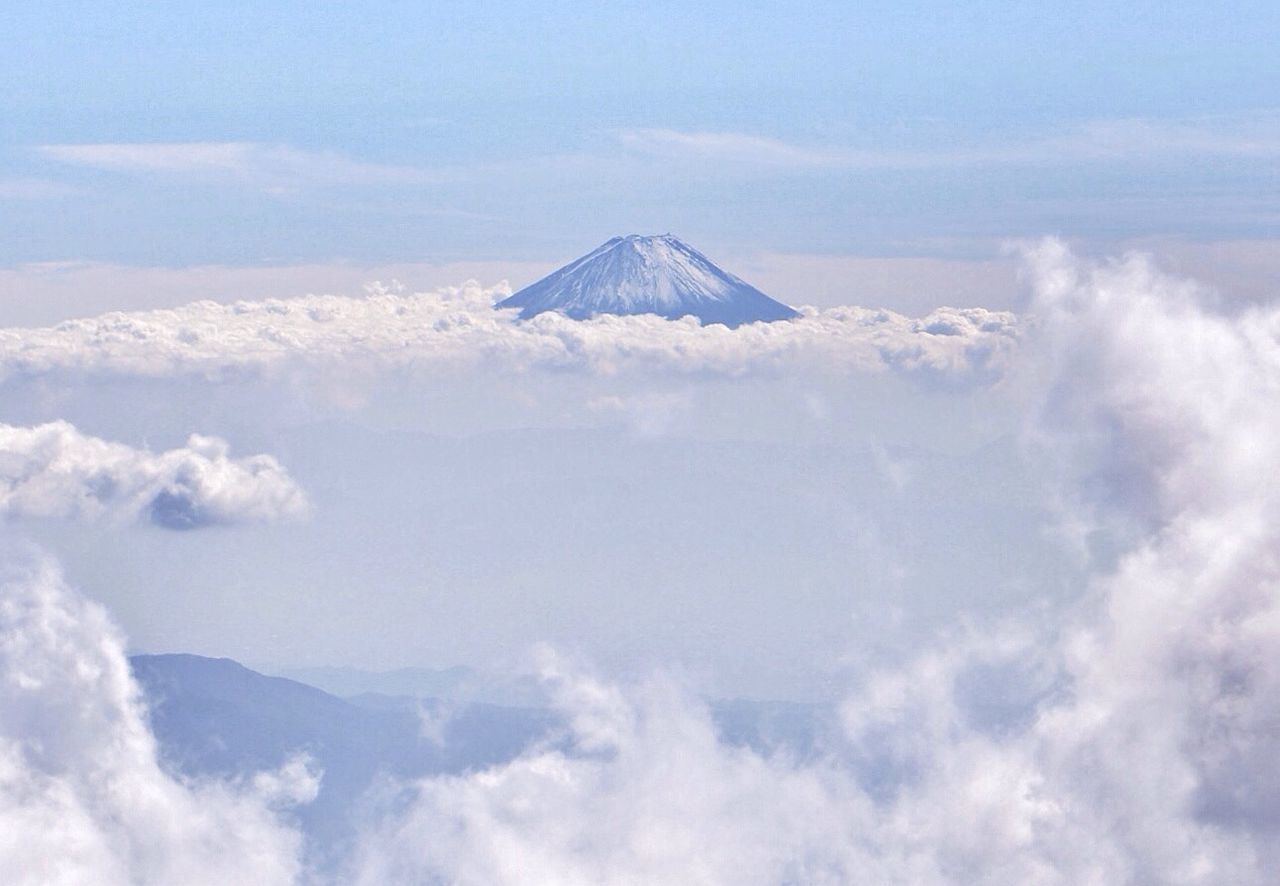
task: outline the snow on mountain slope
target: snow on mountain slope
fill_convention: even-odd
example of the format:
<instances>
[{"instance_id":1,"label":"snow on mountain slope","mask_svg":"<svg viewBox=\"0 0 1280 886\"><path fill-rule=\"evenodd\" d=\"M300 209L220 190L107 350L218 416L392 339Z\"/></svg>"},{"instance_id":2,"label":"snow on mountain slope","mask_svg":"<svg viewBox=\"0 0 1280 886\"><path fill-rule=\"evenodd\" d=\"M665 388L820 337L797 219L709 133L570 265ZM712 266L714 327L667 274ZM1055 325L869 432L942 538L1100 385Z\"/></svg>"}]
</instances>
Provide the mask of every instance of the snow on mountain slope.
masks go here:
<instances>
[{"instance_id":1,"label":"snow on mountain slope","mask_svg":"<svg viewBox=\"0 0 1280 886\"><path fill-rule=\"evenodd\" d=\"M799 315L793 309L772 299L735 276L720 269L701 253L669 234L649 236L633 235L614 238L589 253L498 303L499 308L521 308L520 318L528 318L545 311L559 311L574 319L583 319L595 314L655 314L671 319L692 315L704 324L719 323L732 327L751 322L789 319Z\"/></svg>"}]
</instances>

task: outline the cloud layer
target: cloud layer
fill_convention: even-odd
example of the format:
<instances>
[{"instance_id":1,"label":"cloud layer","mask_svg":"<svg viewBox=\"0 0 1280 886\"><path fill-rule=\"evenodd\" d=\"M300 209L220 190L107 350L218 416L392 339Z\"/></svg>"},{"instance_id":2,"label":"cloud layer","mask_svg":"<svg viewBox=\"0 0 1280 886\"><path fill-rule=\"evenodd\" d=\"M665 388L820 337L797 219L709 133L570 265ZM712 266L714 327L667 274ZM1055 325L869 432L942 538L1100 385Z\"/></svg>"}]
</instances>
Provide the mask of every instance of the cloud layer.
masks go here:
<instances>
[{"instance_id":1,"label":"cloud layer","mask_svg":"<svg viewBox=\"0 0 1280 886\"><path fill-rule=\"evenodd\" d=\"M708 883L1267 883L1280 860L1280 781L1275 777L1280 701L1280 490L1266 481L1280 470L1280 307L1223 317L1204 308L1194 287L1162 276L1139 258L1097 266L1081 263L1051 241L1030 256L1043 326L1028 373L1036 382L1034 439L1062 478L1066 522L1091 540L1106 534L1112 555L1095 555L1094 575L1082 599L1052 619L1015 620L974 630L862 681L844 704L844 743L815 765L728 747L718 741L702 705L661 682L623 690L575 673L560 675L563 707L573 722L569 749L546 747L483 774L420 783L410 813L372 832L358 868L364 883L425 876L458 883L518 882L529 877L567 883L636 883L678 879Z\"/></svg>"},{"instance_id":2,"label":"cloud layer","mask_svg":"<svg viewBox=\"0 0 1280 886\"><path fill-rule=\"evenodd\" d=\"M491 305L507 291L470 285L432 294L404 295L382 289L364 298L320 296L228 304L200 302L171 310L109 314L41 329L0 329L0 380L59 372L153 376L193 373L209 377L291 370L319 363L358 367L397 367L434 372L483 366L518 372L541 368L606 374L640 369L730 376L777 372L793 366L810 366L828 371L895 372L952 380L991 379L1000 373L1015 350L1021 327L1013 314L979 309L941 309L916 320L890 311L851 307L807 311L800 320L730 329L718 326L701 327L691 318L672 322L654 316L604 317L579 322L548 313L522 323L512 311L495 311Z\"/></svg>"},{"instance_id":3,"label":"cloud layer","mask_svg":"<svg viewBox=\"0 0 1280 886\"><path fill-rule=\"evenodd\" d=\"M162 771L120 637L102 609L68 590L51 566L6 549L0 580L0 860L6 882L24 884L295 883L301 878L300 839L280 821L276 807L309 799L316 792L315 778L299 763L245 785L181 783Z\"/></svg>"},{"instance_id":4,"label":"cloud layer","mask_svg":"<svg viewBox=\"0 0 1280 886\"><path fill-rule=\"evenodd\" d=\"M755 884L845 882L867 856L868 834L855 826L868 810L868 802L846 771L803 768L720 744L708 712L676 685L658 679L624 691L580 673L547 673L557 686L560 706L571 720L571 750L540 748L509 764L472 776L432 779L419 783L412 806L366 835L349 876L353 883L372 884L400 882L609 884L682 882ZM866 882L885 882L868 869L862 870Z\"/></svg>"},{"instance_id":5,"label":"cloud layer","mask_svg":"<svg viewBox=\"0 0 1280 886\"><path fill-rule=\"evenodd\" d=\"M1061 482L1065 525L1077 529L1093 571L1082 596L1061 612L970 628L903 663L863 677L843 705L843 735L813 763L731 746L721 742L703 705L671 680L610 686L549 656L545 667L570 725L567 734L487 771L409 784L403 808L368 826L344 879L355 882L782 883L1265 884L1280 861L1280 784L1273 764L1280 751L1280 490L1268 481L1280 468L1280 307L1223 315L1206 309L1196 288L1161 275L1140 259L1092 266L1050 241L1029 256L1041 322L1023 367L1035 410L1030 436ZM253 858L255 878L296 876L296 845L274 828L262 802L227 793L191 809L191 793L158 776L115 639L99 609L67 596L47 570L9 580L0 611L5 798L13 870L49 859L153 878L235 881L226 866ZM250 810L210 837L207 827L248 802ZM70 829L78 839L63 853L56 844Z\"/></svg>"},{"instance_id":6,"label":"cloud layer","mask_svg":"<svg viewBox=\"0 0 1280 886\"><path fill-rule=\"evenodd\" d=\"M0 424L0 516L87 520L146 521L168 529L191 529L214 525L299 518L307 513L307 498L281 465L268 454L232 459L225 441L193 434L183 448L155 453L85 435L66 422L53 422L29 428Z\"/></svg>"}]
</instances>

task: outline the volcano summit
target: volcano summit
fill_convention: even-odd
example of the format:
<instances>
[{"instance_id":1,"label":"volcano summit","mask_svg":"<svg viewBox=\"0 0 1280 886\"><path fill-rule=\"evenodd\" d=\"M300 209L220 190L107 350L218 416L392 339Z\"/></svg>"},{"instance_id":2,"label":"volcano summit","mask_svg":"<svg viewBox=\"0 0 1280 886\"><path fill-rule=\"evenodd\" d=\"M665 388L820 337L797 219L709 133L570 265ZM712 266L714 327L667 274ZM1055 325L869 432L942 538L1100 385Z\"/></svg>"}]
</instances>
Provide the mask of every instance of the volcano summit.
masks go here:
<instances>
[{"instance_id":1,"label":"volcano summit","mask_svg":"<svg viewBox=\"0 0 1280 886\"><path fill-rule=\"evenodd\" d=\"M797 311L771 298L735 276L719 268L698 251L669 234L649 236L633 235L612 238L603 245L498 303L498 308L521 308L520 317L525 319L546 311L558 311L573 319L584 319L596 314L656 314L671 320L691 314L704 325L719 323L733 328L746 323L789 319L799 316Z\"/></svg>"}]
</instances>

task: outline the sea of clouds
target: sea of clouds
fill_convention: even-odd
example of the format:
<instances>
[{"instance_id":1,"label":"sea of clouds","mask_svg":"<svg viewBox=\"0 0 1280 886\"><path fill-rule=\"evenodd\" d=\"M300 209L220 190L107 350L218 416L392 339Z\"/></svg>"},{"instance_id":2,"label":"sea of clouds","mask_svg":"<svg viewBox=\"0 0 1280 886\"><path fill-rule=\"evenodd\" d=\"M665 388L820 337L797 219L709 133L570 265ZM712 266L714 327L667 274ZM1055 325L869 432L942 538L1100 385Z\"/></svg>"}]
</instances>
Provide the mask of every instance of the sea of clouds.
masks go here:
<instances>
[{"instance_id":1,"label":"sea of clouds","mask_svg":"<svg viewBox=\"0 0 1280 886\"><path fill-rule=\"evenodd\" d=\"M841 707L843 735L813 760L722 743L696 693L667 675L614 684L548 652L543 669L571 726L569 741L537 746L497 768L410 784L403 807L371 821L339 877L342 882L555 883L1114 883L1263 884L1280 863L1280 584L1280 383L1280 306L1219 314L1193 285L1163 275L1140 257L1090 264L1050 240L1028 254L1035 324L984 312L949 312L948 331L851 309L738 332L648 320L597 320L577 328L552 316L523 327L483 309L483 293L422 301L432 331L406 320L399 332L374 328L418 298L389 295L334 303L335 315L310 314L324 299L110 317L39 331L5 331L0 341L4 371L215 372L305 354L470 362L497 358L612 371L635 362L672 362L701 373L834 358L863 367L985 365L998 354L1028 402L1027 440L1057 487L1064 533L1090 565L1088 585L1065 609L958 627L946 640L853 682ZM76 594L36 555L14 553L0 595L0 861L15 882L287 882L312 880L287 814L315 790L306 761L233 784L186 783L160 770L118 632L101 609Z\"/></svg>"},{"instance_id":2,"label":"sea of clouds","mask_svg":"<svg viewBox=\"0 0 1280 886\"><path fill-rule=\"evenodd\" d=\"M671 322L655 316L603 316L580 322L550 312L521 323L513 310L495 310L493 303L510 292L504 287L489 289L469 284L432 293L409 294L374 286L365 298L320 295L228 304L204 301L173 309L104 315L37 329L0 329L0 381L51 375L168 377L187 374L202 377L286 374L318 364L364 369L400 368L428 372L484 367L517 372L546 369L608 374L633 370L733 376L784 371L798 365L864 372L892 370L924 376L989 379L1000 374L1015 350L1021 327L1015 314L978 308L937 310L922 318L909 318L891 311L851 307L806 310L796 322L753 324L734 330L721 326L702 327L693 317Z\"/></svg>"}]
</instances>

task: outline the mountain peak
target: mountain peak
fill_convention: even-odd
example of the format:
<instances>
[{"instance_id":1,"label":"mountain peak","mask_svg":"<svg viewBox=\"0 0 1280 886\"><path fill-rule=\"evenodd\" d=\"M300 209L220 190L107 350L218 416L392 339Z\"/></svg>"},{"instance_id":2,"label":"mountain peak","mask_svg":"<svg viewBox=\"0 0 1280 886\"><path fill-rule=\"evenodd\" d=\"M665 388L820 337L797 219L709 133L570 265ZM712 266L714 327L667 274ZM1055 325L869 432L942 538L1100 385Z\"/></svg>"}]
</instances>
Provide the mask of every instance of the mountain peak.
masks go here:
<instances>
[{"instance_id":1,"label":"mountain peak","mask_svg":"<svg viewBox=\"0 0 1280 886\"><path fill-rule=\"evenodd\" d=\"M733 327L752 322L788 319L798 316L797 312L720 268L695 249L668 233L652 235L634 234L614 237L594 250L498 303L499 308L521 308L521 319L547 311L558 311L574 319L584 319L596 314L655 314L671 319L692 315L705 324L718 323Z\"/></svg>"}]
</instances>

